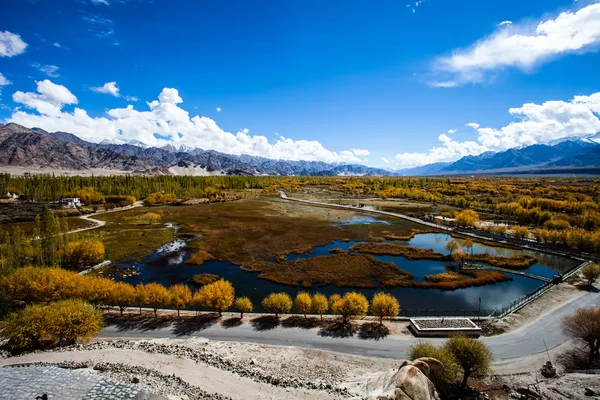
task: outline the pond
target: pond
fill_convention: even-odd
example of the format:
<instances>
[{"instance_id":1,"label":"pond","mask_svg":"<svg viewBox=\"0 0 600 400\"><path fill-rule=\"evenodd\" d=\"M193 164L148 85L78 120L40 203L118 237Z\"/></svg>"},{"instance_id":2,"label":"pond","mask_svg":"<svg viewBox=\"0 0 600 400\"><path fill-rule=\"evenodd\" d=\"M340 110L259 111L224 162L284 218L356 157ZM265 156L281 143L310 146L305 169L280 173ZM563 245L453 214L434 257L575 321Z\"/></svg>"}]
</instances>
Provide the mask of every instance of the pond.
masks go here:
<instances>
[{"instance_id":1,"label":"pond","mask_svg":"<svg viewBox=\"0 0 600 400\"><path fill-rule=\"evenodd\" d=\"M286 292L293 297L299 291L304 289L280 284L258 278L258 273L245 271L230 262L211 260L199 266L185 263L190 253L179 241L169 246L164 246L141 263L136 263L139 275L120 279L132 284L154 281L168 286L179 283L188 283L193 290L198 288L188 282L196 274L209 273L218 275L232 282L238 296L249 296L255 306L255 311L261 311L260 302L271 292ZM479 287L474 287L452 291L444 291L432 289L398 288L385 290L397 297L403 310L428 309L430 314L435 310L436 314L444 315L463 314L460 310L477 310L481 301L481 315L487 315L508 305L513 301L543 285L543 281L512 274L512 281ZM565 272L576 265L576 261L533 251L508 249L475 243L473 253L487 253L506 256L528 254L538 258L538 262L525 271L534 275L551 278L556 272ZM402 257L390 256L374 256L378 259L394 263L400 268L413 274L415 280L423 280L425 275L445 272L450 263L427 260L408 260ZM452 239L448 234L420 234L407 241L389 241L389 243L406 244L422 248L429 248L445 254L449 253L444 248L447 241ZM347 250L357 242L347 242L335 241L326 245L315 247L312 251L301 254L289 254L288 259L306 258L330 254L330 249L337 248ZM382 289L360 289L342 288L332 285L326 285L309 289L309 293L318 291L327 295L355 290L364 294L369 298ZM128 263L124 268L133 266Z\"/></svg>"}]
</instances>

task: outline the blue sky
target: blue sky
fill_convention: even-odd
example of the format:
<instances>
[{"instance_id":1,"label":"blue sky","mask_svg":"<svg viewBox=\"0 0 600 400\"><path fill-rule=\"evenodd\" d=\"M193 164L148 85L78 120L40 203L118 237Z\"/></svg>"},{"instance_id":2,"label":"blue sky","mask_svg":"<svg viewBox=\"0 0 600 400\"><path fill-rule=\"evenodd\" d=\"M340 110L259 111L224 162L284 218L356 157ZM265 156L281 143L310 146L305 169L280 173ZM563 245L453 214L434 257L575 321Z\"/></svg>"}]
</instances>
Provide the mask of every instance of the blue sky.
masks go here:
<instances>
[{"instance_id":1,"label":"blue sky","mask_svg":"<svg viewBox=\"0 0 600 400\"><path fill-rule=\"evenodd\" d=\"M596 70L600 64L600 4L596 1L429 0L421 1L233 1L51 0L13 1L3 3L0 27L0 121L71 132L91 141L112 140L136 140L154 146L169 142L237 154L244 153L276 158L355 162L386 168L398 168L456 159L464 155L550 141L561 137L591 134L600 131L600 75Z\"/></svg>"}]
</instances>

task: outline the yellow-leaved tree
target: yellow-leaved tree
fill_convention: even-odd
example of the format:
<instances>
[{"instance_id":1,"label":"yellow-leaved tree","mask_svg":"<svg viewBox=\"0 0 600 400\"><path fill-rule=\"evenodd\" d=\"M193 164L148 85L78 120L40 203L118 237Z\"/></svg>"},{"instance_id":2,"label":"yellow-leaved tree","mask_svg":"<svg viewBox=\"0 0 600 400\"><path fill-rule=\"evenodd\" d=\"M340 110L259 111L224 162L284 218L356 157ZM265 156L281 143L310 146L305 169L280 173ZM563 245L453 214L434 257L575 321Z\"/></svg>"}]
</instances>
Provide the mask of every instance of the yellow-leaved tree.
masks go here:
<instances>
[{"instance_id":1,"label":"yellow-leaved tree","mask_svg":"<svg viewBox=\"0 0 600 400\"><path fill-rule=\"evenodd\" d=\"M292 300L290 296L286 293L282 292L283 293L272 293L265 298L262 303L265 310L276 315L274 317L278 318L280 314L289 313L292 307Z\"/></svg>"},{"instance_id":2,"label":"yellow-leaved tree","mask_svg":"<svg viewBox=\"0 0 600 400\"><path fill-rule=\"evenodd\" d=\"M326 296L320 293L315 293L312 298L312 312L315 314L320 315L322 321L323 317L323 314L327 313L329 309L329 304Z\"/></svg>"},{"instance_id":3,"label":"yellow-leaved tree","mask_svg":"<svg viewBox=\"0 0 600 400\"><path fill-rule=\"evenodd\" d=\"M67 267L76 269L97 264L105 260L105 248L103 242L96 240L81 240L79 241L69 242L66 247L64 257L64 262Z\"/></svg>"},{"instance_id":4,"label":"yellow-leaved tree","mask_svg":"<svg viewBox=\"0 0 600 400\"><path fill-rule=\"evenodd\" d=\"M148 221L149 224L152 225L152 223L161 219L161 215L157 213L153 212L148 212L144 214L143 219L147 221Z\"/></svg>"},{"instance_id":5,"label":"yellow-leaved tree","mask_svg":"<svg viewBox=\"0 0 600 400\"><path fill-rule=\"evenodd\" d=\"M308 313L310 313L312 309L312 299L309 293L305 292L301 292L297 294L294 303L294 308L306 318Z\"/></svg>"},{"instance_id":6,"label":"yellow-leaved tree","mask_svg":"<svg viewBox=\"0 0 600 400\"><path fill-rule=\"evenodd\" d=\"M238 297L240 298L236 298L234 306L237 311L240 312L240 319L242 319L244 313L248 313L252 312L253 308L253 306L251 300L247 297Z\"/></svg>"},{"instance_id":7,"label":"yellow-leaved tree","mask_svg":"<svg viewBox=\"0 0 600 400\"><path fill-rule=\"evenodd\" d=\"M235 297L235 292L232 284L228 281L223 279L204 286L195 293L193 302L202 307L208 308L219 313L220 317L223 311L228 310L233 304Z\"/></svg>"},{"instance_id":8,"label":"yellow-leaved tree","mask_svg":"<svg viewBox=\"0 0 600 400\"><path fill-rule=\"evenodd\" d=\"M73 344L78 340L86 341L97 335L102 330L103 324L103 318L101 312L83 301L74 299L70 299L52 303L46 307L46 311L48 323L48 333L53 335L58 345L66 344L68 345Z\"/></svg>"},{"instance_id":9,"label":"yellow-leaved tree","mask_svg":"<svg viewBox=\"0 0 600 400\"><path fill-rule=\"evenodd\" d=\"M143 286L144 295L145 303L153 309L155 317L157 316L157 312L159 308L169 305L170 301L170 294L168 290L162 285L152 282L154 283L149 283Z\"/></svg>"},{"instance_id":10,"label":"yellow-leaved tree","mask_svg":"<svg viewBox=\"0 0 600 400\"><path fill-rule=\"evenodd\" d=\"M122 317L125 308L136 304L136 292L134 287L127 283L123 282L119 282L113 284L110 291L110 299L112 304L118 307Z\"/></svg>"},{"instance_id":11,"label":"yellow-leaved tree","mask_svg":"<svg viewBox=\"0 0 600 400\"><path fill-rule=\"evenodd\" d=\"M456 225L460 227L475 227L477 222L479 221L479 215L473 210L468 209L460 212L456 215L455 220Z\"/></svg>"},{"instance_id":12,"label":"yellow-leaved tree","mask_svg":"<svg viewBox=\"0 0 600 400\"><path fill-rule=\"evenodd\" d=\"M363 316L367 314L369 306L368 301L364 295L356 292L345 293L344 296L334 301L332 308L334 314L342 316L343 322L344 324L348 323L349 318L352 317Z\"/></svg>"},{"instance_id":13,"label":"yellow-leaved tree","mask_svg":"<svg viewBox=\"0 0 600 400\"><path fill-rule=\"evenodd\" d=\"M191 303L192 299L192 293L190 289L186 285L182 284L177 284L170 287L169 290L171 298L171 306L176 309L179 317L180 315L180 310L186 308Z\"/></svg>"},{"instance_id":14,"label":"yellow-leaved tree","mask_svg":"<svg viewBox=\"0 0 600 400\"><path fill-rule=\"evenodd\" d=\"M373 298L371 305L371 313L375 316L379 317L381 326L384 318L391 318L396 317L399 313L400 309L400 305L398 301L395 297L385 293L376 293Z\"/></svg>"}]
</instances>

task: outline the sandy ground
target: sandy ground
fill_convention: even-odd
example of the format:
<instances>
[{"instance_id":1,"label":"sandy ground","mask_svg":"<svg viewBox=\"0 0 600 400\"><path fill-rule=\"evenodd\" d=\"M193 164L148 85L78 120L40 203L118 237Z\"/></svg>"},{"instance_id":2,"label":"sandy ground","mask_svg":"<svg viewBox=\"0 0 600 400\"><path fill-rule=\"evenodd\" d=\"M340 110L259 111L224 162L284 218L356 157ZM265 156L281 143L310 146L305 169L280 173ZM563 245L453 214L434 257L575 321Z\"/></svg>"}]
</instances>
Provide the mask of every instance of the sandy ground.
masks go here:
<instances>
[{"instance_id":1,"label":"sandy ground","mask_svg":"<svg viewBox=\"0 0 600 400\"><path fill-rule=\"evenodd\" d=\"M67 170L52 168L35 168L23 167L3 166L3 172L13 175L40 174L54 174L58 176L81 176L85 177L92 176L130 175L133 174L132 171L126 171L102 169Z\"/></svg>"},{"instance_id":2,"label":"sandy ground","mask_svg":"<svg viewBox=\"0 0 600 400\"><path fill-rule=\"evenodd\" d=\"M119 363L131 366L139 366L168 375L173 374L188 383L210 393L216 393L238 399L336 399L342 396L331 391L300 388L281 387L251 379L217 367L174 355L156 354L138 350L113 348L104 349L78 350L34 353L0 360L0 367L13 364L38 362L57 363L68 361L83 362L91 366L100 362ZM220 356L243 368L251 368L265 374L296 378L303 381L318 382L323 381L336 386L348 380L378 371L384 371L397 368L400 363L396 361L346 355L315 350L292 347L280 347L251 344L210 341L200 338L183 340L154 340L150 342L171 345L184 346L194 350ZM144 376L139 377L144 384Z\"/></svg>"}]
</instances>

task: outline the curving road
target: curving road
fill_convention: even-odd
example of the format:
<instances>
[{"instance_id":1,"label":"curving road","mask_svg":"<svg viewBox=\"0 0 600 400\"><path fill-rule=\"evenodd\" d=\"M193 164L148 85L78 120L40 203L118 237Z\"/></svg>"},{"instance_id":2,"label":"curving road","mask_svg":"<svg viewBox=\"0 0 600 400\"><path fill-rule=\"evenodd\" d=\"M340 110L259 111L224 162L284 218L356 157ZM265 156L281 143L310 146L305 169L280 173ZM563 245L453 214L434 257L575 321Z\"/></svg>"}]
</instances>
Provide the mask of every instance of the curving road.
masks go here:
<instances>
[{"instance_id":1,"label":"curving road","mask_svg":"<svg viewBox=\"0 0 600 400\"><path fill-rule=\"evenodd\" d=\"M78 217L81 219L92 222L94 225L87 227L71 230L67 233L76 233L94 229L96 229L105 225L106 225L106 221L100 220L93 218L95 216L110 213L128 210L134 208L139 207L143 205L143 201L138 201L131 205L119 208L116 208L112 210L98 211L93 214L89 214Z\"/></svg>"},{"instance_id":2,"label":"curving road","mask_svg":"<svg viewBox=\"0 0 600 400\"><path fill-rule=\"evenodd\" d=\"M317 329L286 328L278 327L272 329L260 330L254 327L247 319L245 323L236 327L227 328L217 323L181 333L172 325L154 329L143 330L139 329L120 329L114 326L105 327L99 338L125 338L132 339L155 338L180 338L201 337L213 340L226 341L249 342L269 345L294 346L332 351L364 356L401 359L406 358L409 346L423 339L408 337L390 337L379 340L360 339L356 336L345 338L338 338L322 336ZM548 313L512 332L482 339L491 349L496 361L520 358L541 353L546 350L544 340L549 350L561 345L567 341L561 330L561 319L580 308L600 306L600 293L590 292ZM442 339L429 339L434 342Z\"/></svg>"}]
</instances>

